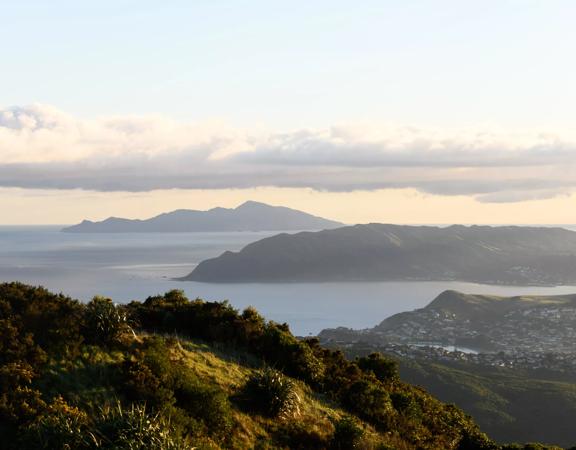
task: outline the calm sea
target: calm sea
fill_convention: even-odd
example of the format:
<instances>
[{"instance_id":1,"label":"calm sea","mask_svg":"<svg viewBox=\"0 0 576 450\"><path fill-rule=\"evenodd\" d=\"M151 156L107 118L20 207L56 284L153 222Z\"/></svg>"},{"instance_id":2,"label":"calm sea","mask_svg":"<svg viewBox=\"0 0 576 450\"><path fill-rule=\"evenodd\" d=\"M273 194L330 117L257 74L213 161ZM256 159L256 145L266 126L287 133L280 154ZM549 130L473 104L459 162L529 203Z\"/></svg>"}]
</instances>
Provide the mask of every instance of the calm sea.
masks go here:
<instances>
[{"instance_id":1,"label":"calm sea","mask_svg":"<svg viewBox=\"0 0 576 450\"><path fill-rule=\"evenodd\" d=\"M289 323L294 333L301 335L315 334L324 328L340 326L364 328L373 326L392 314L424 306L443 290L454 289L469 293L485 293L507 295L576 293L576 287L522 287L490 286L456 282L394 282L338 283L242 284L218 284L174 281L170 278L186 275L203 259L216 256L226 250L238 250L246 244L275 233L191 233L169 234L156 233L112 234L78 234L60 233L60 227L44 226L40 227L0 227L0 281L19 281L44 287L86 301L96 295L106 295L121 303L176 289L183 289L190 298L200 297L209 300L228 300L237 308L242 309L250 305L254 306L268 319Z\"/></svg>"}]
</instances>

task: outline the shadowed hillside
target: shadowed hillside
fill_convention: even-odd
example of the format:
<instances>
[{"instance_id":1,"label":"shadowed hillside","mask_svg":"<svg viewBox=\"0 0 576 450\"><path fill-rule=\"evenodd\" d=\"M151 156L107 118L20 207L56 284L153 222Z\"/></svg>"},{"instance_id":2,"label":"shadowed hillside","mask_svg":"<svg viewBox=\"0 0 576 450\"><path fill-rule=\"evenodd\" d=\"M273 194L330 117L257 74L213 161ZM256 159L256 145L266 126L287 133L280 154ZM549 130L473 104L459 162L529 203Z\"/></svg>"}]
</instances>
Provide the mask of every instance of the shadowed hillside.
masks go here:
<instances>
[{"instance_id":1,"label":"shadowed hillside","mask_svg":"<svg viewBox=\"0 0 576 450\"><path fill-rule=\"evenodd\" d=\"M436 227L369 224L315 232L304 232L292 235L283 234L263 239L248 245L239 252L226 252L219 257L202 261L186 279L197 281L217 282L346 281L427 280L455 280L486 283L526 285L535 284L565 284L576 283L576 233L560 228L465 226Z\"/></svg>"}]
</instances>

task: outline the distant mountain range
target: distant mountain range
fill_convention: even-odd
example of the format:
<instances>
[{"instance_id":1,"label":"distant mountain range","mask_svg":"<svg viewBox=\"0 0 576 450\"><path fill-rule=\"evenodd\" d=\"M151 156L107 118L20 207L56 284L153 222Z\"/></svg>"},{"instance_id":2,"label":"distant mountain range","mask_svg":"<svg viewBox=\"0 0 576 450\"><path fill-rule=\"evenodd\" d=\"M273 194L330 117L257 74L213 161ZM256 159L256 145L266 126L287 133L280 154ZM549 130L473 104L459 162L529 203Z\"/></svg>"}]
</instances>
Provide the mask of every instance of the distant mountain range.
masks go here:
<instances>
[{"instance_id":1,"label":"distant mountain range","mask_svg":"<svg viewBox=\"0 0 576 450\"><path fill-rule=\"evenodd\" d=\"M156 216L146 220L135 220L112 217L100 222L94 222L86 220L79 224L65 228L61 231L73 233L111 233L134 232L213 232L236 231L281 231L304 230L316 230L340 227L342 223L315 216L296 210L285 207L274 206L252 201L247 201L236 208L230 209L217 207L207 211L185 210L178 210Z\"/></svg>"},{"instance_id":2,"label":"distant mountain range","mask_svg":"<svg viewBox=\"0 0 576 450\"><path fill-rule=\"evenodd\" d=\"M466 226L457 225L446 227L389 225L385 224L366 224L316 232L303 232L296 234L280 234L250 244L237 253L227 252L218 257L204 261L184 279L209 282L373 281L403 280L454 280L494 284L529 285L555 285L576 283L576 233L562 228Z\"/></svg>"}]
</instances>

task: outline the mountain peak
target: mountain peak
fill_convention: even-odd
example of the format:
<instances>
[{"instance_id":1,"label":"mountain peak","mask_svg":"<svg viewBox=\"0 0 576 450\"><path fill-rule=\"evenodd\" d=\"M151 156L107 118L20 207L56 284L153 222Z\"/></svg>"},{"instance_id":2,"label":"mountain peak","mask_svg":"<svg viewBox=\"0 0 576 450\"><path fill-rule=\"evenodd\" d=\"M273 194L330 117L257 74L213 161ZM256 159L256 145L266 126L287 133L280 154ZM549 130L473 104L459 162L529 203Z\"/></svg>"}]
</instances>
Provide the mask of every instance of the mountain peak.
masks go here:
<instances>
[{"instance_id":1,"label":"mountain peak","mask_svg":"<svg viewBox=\"0 0 576 450\"><path fill-rule=\"evenodd\" d=\"M270 208L273 206L264 203L250 200L248 200L237 207L234 209L243 209L259 207L266 207Z\"/></svg>"},{"instance_id":2,"label":"mountain peak","mask_svg":"<svg viewBox=\"0 0 576 450\"><path fill-rule=\"evenodd\" d=\"M460 306L469 302L471 298L474 298L474 296L465 294L461 292L454 290L445 290L436 297L426 308L444 308L448 307Z\"/></svg>"}]
</instances>

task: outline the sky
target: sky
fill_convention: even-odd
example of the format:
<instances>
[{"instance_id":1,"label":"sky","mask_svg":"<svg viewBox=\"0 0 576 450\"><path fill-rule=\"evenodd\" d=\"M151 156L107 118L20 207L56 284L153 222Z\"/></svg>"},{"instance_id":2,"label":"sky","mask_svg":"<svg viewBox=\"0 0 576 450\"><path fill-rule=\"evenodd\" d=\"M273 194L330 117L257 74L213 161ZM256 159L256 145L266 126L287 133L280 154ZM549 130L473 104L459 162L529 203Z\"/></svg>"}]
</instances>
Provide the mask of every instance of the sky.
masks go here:
<instances>
[{"instance_id":1,"label":"sky","mask_svg":"<svg viewBox=\"0 0 576 450\"><path fill-rule=\"evenodd\" d=\"M77 1L0 0L0 87L0 224L66 224L115 216L143 218L176 208L206 209L217 206L233 207L249 199L293 207L349 223L576 223L576 132L574 121L576 65L576 3L568 0L419 0L307 1L275 2L251 0L170 1L122 0Z\"/></svg>"}]
</instances>

